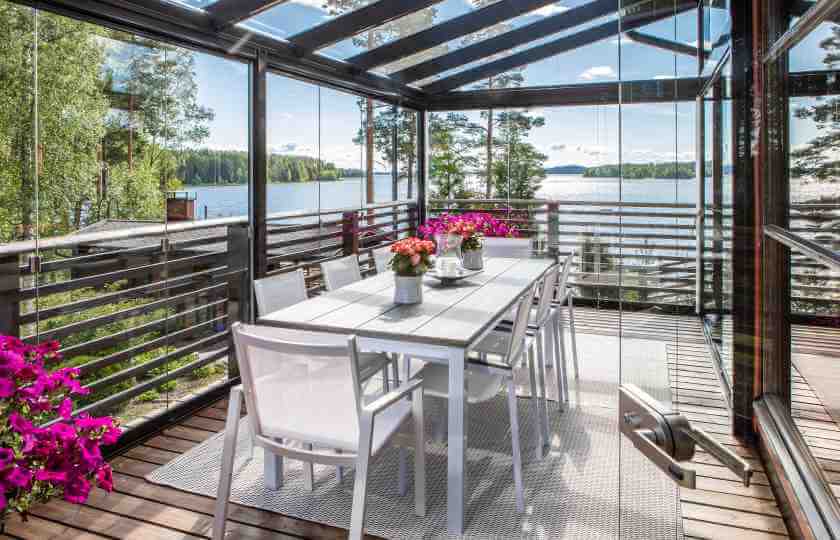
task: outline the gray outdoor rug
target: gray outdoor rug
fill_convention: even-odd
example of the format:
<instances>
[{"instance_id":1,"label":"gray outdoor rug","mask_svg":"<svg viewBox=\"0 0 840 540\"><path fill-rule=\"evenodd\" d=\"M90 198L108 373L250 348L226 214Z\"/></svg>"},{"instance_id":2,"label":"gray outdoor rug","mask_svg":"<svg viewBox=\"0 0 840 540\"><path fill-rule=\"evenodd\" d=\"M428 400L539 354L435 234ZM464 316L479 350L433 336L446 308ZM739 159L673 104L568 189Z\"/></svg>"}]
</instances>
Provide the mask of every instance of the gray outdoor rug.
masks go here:
<instances>
[{"instance_id":1,"label":"gray outdoor rug","mask_svg":"<svg viewBox=\"0 0 840 540\"><path fill-rule=\"evenodd\" d=\"M678 489L618 434L616 404L618 356L603 353L616 345L617 338L587 336L594 341L592 354L581 353L581 380L570 379L573 400L560 414L554 402L549 407L552 452L542 460L535 458L535 423L529 398L519 400L526 510L524 516L515 511L508 415L505 396L469 408L467 465L470 482L465 536L477 538L593 538L682 539ZM248 460L246 430L241 428L232 497L236 503L343 528L349 527L353 480L352 471L338 484L333 467L315 466L316 482L314 493L306 492L298 463L287 461L284 487L274 492L262 485L263 451L255 448L253 459ZM374 460L369 487L366 532L386 538L446 537L446 444L430 442L427 449L427 517L419 518L413 515L413 485L404 498L397 493L398 450L388 447ZM217 489L222 443L221 433L151 473L148 481L214 498ZM668 381L664 355L651 365L650 358L665 354L662 342L634 343L630 350L656 349L628 371L629 357L623 353L623 380L642 385L659 399L668 399ZM427 397L426 418L445 413L444 403ZM548 381L554 381L554 370L548 370Z\"/></svg>"}]
</instances>

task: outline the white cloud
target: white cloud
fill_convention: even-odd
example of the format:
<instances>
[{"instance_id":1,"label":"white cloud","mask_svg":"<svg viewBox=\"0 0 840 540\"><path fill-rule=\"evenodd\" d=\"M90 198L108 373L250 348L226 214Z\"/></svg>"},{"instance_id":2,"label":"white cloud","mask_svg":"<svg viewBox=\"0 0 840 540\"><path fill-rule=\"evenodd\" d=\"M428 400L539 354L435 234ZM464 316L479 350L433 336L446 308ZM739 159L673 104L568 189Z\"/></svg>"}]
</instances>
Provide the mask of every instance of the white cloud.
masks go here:
<instances>
[{"instance_id":1,"label":"white cloud","mask_svg":"<svg viewBox=\"0 0 840 540\"><path fill-rule=\"evenodd\" d=\"M559 5L555 3L547 5L532 12L535 16L536 15L547 17L568 11L570 8L563 6Z\"/></svg>"},{"instance_id":2,"label":"white cloud","mask_svg":"<svg viewBox=\"0 0 840 540\"><path fill-rule=\"evenodd\" d=\"M674 79L675 77L674 75L664 74L660 75L655 75L652 79L659 80L665 80Z\"/></svg>"},{"instance_id":3,"label":"white cloud","mask_svg":"<svg viewBox=\"0 0 840 540\"><path fill-rule=\"evenodd\" d=\"M579 75L579 78L586 80L593 80L599 78L615 78L617 75L613 68L610 66L593 66L585 71Z\"/></svg>"}]
</instances>

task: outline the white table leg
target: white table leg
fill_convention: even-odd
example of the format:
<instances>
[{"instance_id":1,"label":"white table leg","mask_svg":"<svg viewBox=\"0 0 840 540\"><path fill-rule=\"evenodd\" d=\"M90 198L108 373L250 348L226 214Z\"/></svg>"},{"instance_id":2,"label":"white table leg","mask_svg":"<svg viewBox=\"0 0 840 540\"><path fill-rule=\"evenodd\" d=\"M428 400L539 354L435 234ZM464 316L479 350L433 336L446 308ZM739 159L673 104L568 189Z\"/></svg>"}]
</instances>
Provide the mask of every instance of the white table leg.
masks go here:
<instances>
[{"instance_id":1,"label":"white table leg","mask_svg":"<svg viewBox=\"0 0 840 540\"><path fill-rule=\"evenodd\" d=\"M448 416L448 467L447 490L447 508L448 512L447 529L450 535L459 536L463 534L464 526L466 483L466 459L467 409L465 379L465 357L466 351L462 349L451 349L449 356L449 393Z\"/></svg>"}]
</instances>

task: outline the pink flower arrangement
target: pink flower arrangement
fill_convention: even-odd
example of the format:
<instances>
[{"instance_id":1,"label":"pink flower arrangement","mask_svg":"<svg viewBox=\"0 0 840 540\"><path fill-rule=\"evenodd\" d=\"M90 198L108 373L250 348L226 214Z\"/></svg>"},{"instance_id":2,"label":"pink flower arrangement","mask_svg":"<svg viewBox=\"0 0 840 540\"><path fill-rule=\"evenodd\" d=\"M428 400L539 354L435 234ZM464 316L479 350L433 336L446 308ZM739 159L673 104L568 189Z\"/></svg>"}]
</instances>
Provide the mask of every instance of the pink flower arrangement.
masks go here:
<instances>
[{"instance_id":1,"label":"pink flower arrangement","mask_svg":"<svg viewBox=\"0 0 840 540\"><path fill-rule=\"evenodd\" d=\"M0 427L0 519L11 511L17 511L25 517L31 505L59 497L76 504L85 503L93 486L110 492L113 488L112 470L102 456L100 446L114 444L122 433L111 417L92 417L84 413L73 418L73 396L86 394L90 391L80 385L78 368L66 367L50 371L47 365L60 359L57 341L34 346L29 345L14 337L0 335L0 417L3 421ZM41 427L53 418L57 420L46 427Z\"/></svg>"},{"instance_id":2,"label":"pink flower arrangement","mask_svg":"<svg viewBox=\"0 0 840 540\"><path fill-rule=\"evenodd\" d=\"M431 265L430 258L435 250L434 242L413 237L409 237L393 243L390 250L393 254L390 265L397 275L404 276L418 276L423 274L428 270Z\"/></svg>"},{"instance_id":3,"label":"pink flower arrangement","mask_svg":"<svg viewBox=\"0 0 840 540\"><path fill-rule=\"evenodd\" d=\"M435 218L430 219L417 229L424 238L429 239L439 234L458 234L463 238L462 250L475 250L481 248L481 237L517 237L519 232L516 226L510 225L486 212L471 212L459 215L445 213Z\"/></svg>"}]
</instances>

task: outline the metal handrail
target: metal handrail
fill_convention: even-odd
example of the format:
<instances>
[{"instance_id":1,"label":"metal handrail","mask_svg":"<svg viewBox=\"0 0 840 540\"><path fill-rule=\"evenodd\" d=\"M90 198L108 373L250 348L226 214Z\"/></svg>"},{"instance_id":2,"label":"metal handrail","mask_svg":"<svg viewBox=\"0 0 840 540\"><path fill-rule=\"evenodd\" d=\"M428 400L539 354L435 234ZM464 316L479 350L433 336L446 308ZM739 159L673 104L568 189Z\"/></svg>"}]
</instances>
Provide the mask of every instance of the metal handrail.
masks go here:
<instances>
[{"instance_id":1,"label":"metal handrail","mask_svg":"<svg viewBox=\"0 0 840 540\"><path fill-rule=\"evenodd\" d=\"M73 233L67 235L14 242L0 245L0 258L36 251L75 247L79 245L152 236L164 236L175 233L222 227L248 225L248 216L237 216L197 221L189 221L149 225L118 231L109 231ZM288 220L351 212L362 212L379 209L413 205L417 202L405 200L364 206L330 209L323 209L319 211L284 212L268 214L266 220Z\"/></svg>"}]
</instances>

